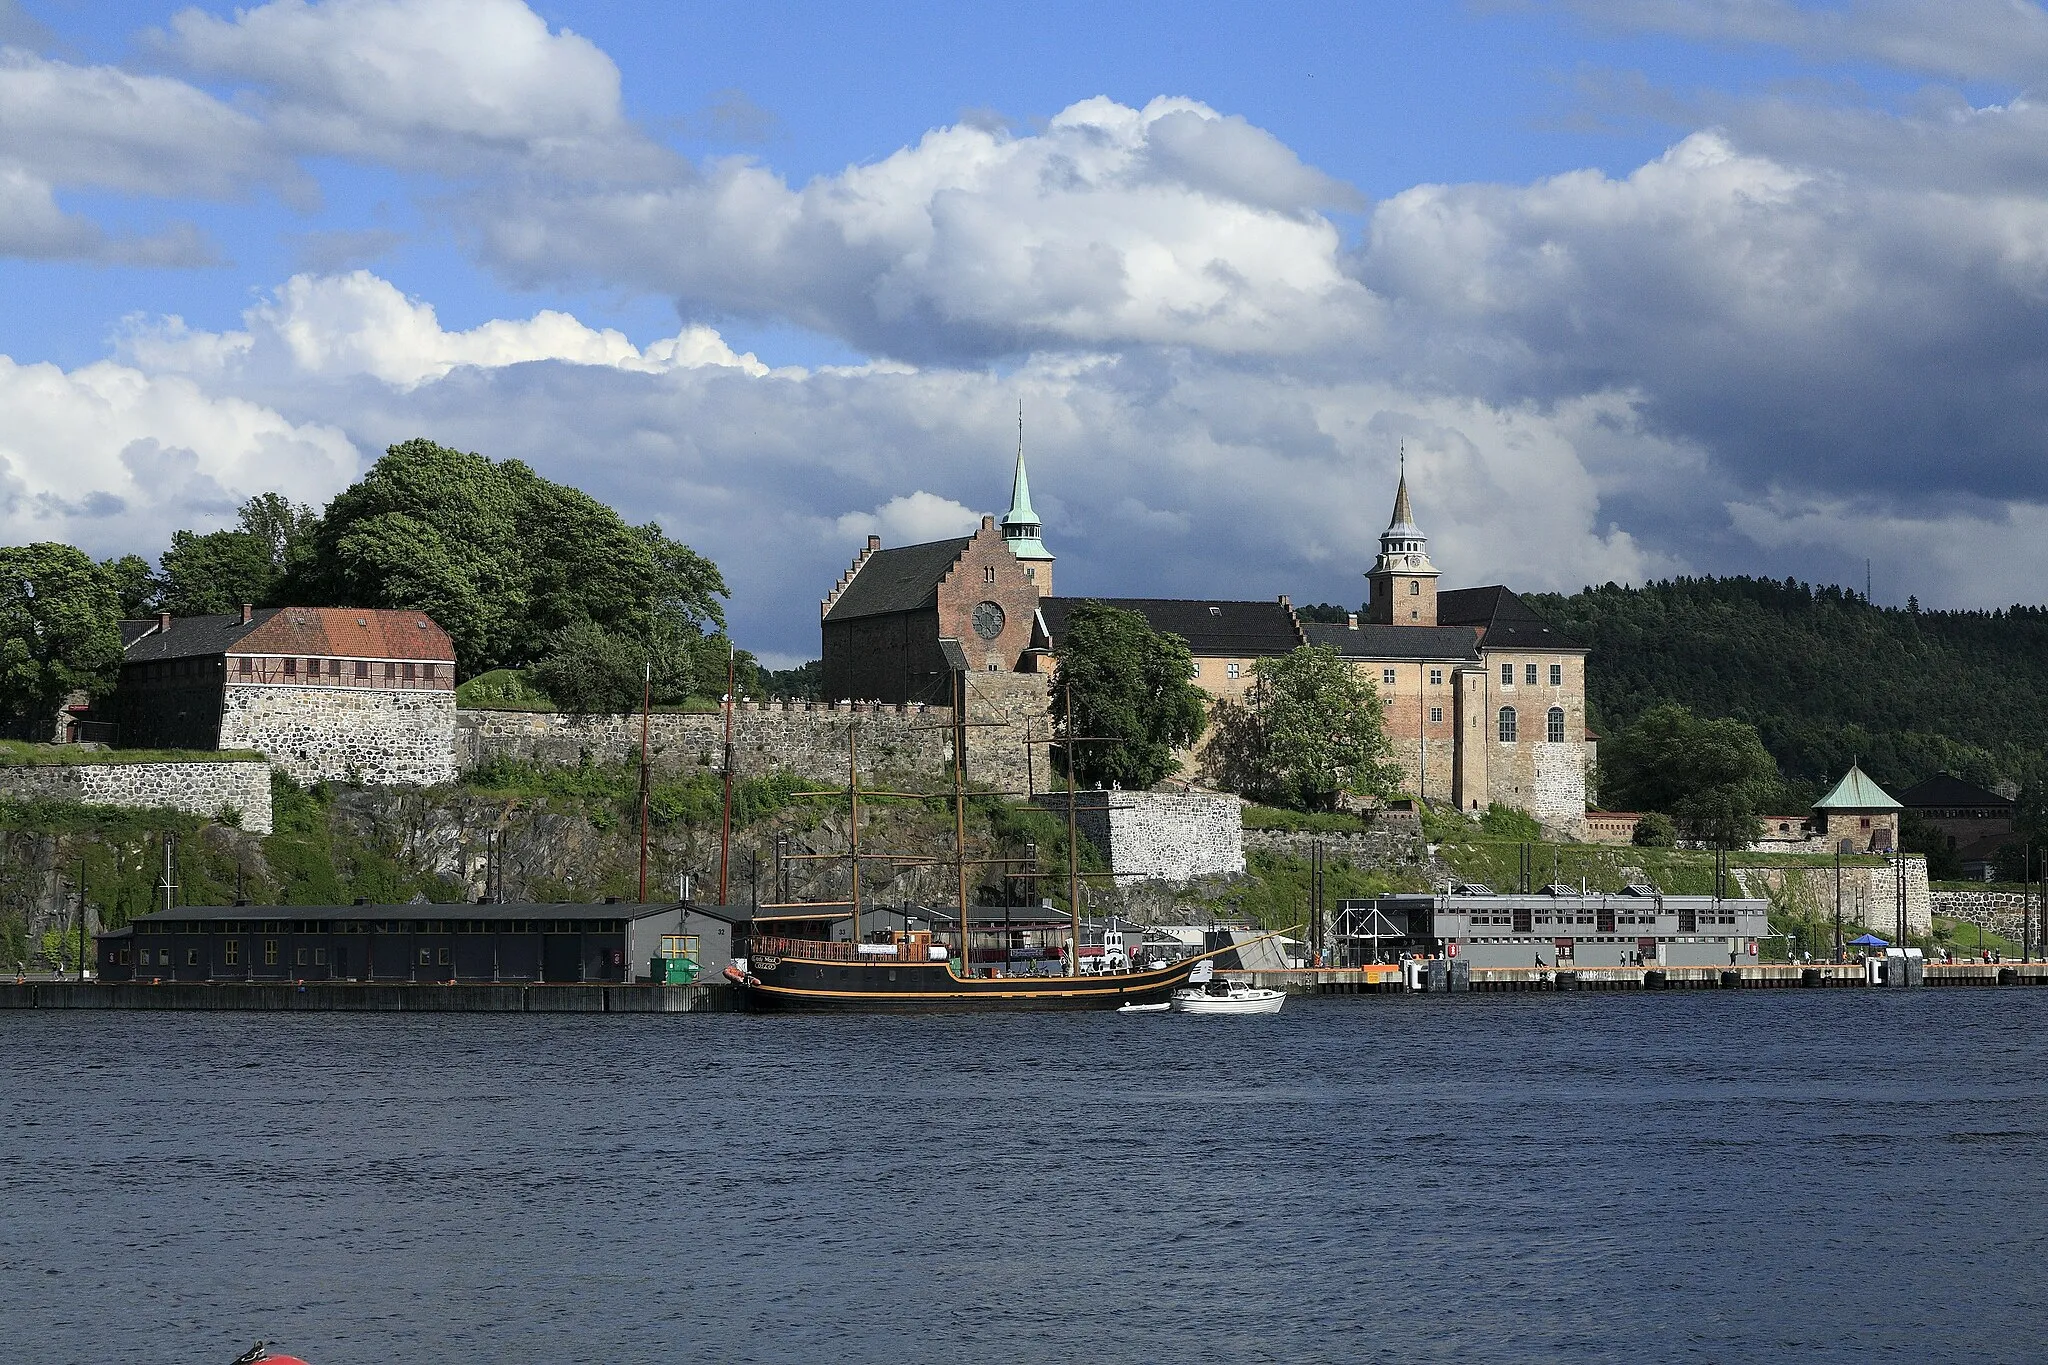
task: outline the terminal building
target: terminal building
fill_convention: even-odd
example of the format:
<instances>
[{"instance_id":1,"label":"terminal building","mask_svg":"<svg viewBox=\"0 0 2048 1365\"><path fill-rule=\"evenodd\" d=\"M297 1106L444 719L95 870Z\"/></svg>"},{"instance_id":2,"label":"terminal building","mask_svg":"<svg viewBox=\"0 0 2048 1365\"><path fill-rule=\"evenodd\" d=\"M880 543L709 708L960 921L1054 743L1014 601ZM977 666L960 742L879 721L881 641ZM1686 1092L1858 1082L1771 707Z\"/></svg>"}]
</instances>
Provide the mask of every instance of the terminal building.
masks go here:
<instances>
[{"instance_id":1,"label":"terminal building","mask_svg":"<svg viewBox=\"0 0 2048 1365\"><path fill-rule=\"evenodd\" d=\"M1445 894L1399 894L1340 902L1335 934L1351 966L1417 952L1449 955L1477 967L1739 967L1757 964L1760 940L1768 935L1768 900L1665 894L1650 886L1632 886L1620 893L1586 892L1559 885L1528 893L1497 893L1480 885L1458 885Z\"/></svg>"},{"instance_id":2,"label":"terminal building","mask_svg":"<svg viewBox=\"0 0 2048 1365\"><path fill-rule=\"evenodd\" d=\"M98 938L98 970L102 981L236 982L271 981L630 983L650 978L664 935L695 935L701 945L700 971L715 973L730 961L734 926L746 933L747 908L673 903L598 903L594 904L531 903L355 905L341 907L189 906L151 913Z\"/></svg>"}]
</instances>

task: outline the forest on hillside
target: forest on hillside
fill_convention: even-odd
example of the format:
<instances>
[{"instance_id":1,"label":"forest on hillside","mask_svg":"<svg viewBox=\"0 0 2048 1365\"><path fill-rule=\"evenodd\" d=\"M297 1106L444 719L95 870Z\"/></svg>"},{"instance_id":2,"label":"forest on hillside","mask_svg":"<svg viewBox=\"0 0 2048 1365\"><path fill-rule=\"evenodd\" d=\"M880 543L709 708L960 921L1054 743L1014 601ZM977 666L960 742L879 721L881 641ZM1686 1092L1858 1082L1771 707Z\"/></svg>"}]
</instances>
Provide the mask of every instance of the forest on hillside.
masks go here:
<instances>
[{"instance_id":1,"label":"forest on hillside","mask_svg":"<svg viewBox=\"0 0 2048 1365\"><path fill-rule=\"evenodd\" d=\"M1589 703L1596 732L1627 725L1654 705L1674 701L1703 716L1736 718L1754 726L1795 794L1811 798L1854 760L1893 790L1943 770L1986 784L2007 782L2037 788L2048 774L2048 608L2022 605L1982 612L1878 607L1850 589L1743 577L1699 577L1622 587L1611 583L1569 595L1525 594L1529 603L1589 645Z\"/></svg>"}]
</instances>

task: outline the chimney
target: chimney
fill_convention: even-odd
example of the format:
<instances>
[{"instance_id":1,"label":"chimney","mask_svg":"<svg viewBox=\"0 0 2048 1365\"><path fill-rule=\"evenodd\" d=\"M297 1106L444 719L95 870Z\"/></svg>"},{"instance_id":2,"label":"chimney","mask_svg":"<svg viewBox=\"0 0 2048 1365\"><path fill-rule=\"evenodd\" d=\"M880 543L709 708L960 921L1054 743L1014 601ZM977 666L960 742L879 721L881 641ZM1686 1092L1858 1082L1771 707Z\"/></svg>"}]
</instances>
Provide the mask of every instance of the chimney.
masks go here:
<instances>
[{"instance_id":1,"label":"chimney","mask_svg":"<svg viewBox=\"0 0 2048 1365\"><path fill-rule=\"evenodd\" d=\"M253 616L253 604L245 602L241 604L241 623L245 625L249 624L252 620Z\"/></svg>"},{"instance_id":2,"label":"chimney","mask_svg":"<svg viewBox=\"0 0 2048 1365\"><path fill-rule=\"evenodd\" d=\"M158 634L167 633L171 627L171 614L168 610L159 612Z\"/></svg>"},{"instance_id":3,"label":"chimney","mask_svg":"<svg viewBox=\"0 0 2048 1365\"><path fill-rule=\"evenodd\" d=\"M1358 628L1358 617L1356 613L1347 613L1347 628L1355 632Z\"/></svg>"}]
</instances>

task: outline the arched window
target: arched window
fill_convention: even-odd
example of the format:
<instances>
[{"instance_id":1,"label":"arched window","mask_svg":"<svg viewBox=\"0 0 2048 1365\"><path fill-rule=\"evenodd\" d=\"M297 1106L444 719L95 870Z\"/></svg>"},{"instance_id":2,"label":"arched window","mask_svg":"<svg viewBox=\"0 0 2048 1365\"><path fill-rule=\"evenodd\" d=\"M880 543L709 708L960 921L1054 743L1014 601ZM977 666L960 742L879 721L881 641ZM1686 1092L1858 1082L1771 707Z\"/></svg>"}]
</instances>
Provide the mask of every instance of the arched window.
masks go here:
<instances>
[{"instance_id":1,"label":"arched window","mask_svg":"<svg viewBox=\"0 0 2048 1365\"><path fill-rule=\"evenodd\" d=\"M1419 595L1419 582L1411 579L1409 587L1410 596Z\"/></svg>"},{"instance_id":2,"label":"arched window","mask_svg":"<svg viewBox=\"0 0 2048 1365\"><path fill-rule=\"evenodd\" d=\"M1565 743L1565 713L1562 707L1551 707L1547 715L1547 742L1552 743Z\"/></svg>"},{"instance_id":3,"label":"arched window","mask_svg":"<svg viewBox=\"0 0 2048 1365\"><path fill-rule=\"evenodd\" d=\"M1517 739L1517 718L1515 708L1511 706L1501 707L1498 713L1498 735L1500 743L1515 743Z\"/></svg>"}]
</instances>

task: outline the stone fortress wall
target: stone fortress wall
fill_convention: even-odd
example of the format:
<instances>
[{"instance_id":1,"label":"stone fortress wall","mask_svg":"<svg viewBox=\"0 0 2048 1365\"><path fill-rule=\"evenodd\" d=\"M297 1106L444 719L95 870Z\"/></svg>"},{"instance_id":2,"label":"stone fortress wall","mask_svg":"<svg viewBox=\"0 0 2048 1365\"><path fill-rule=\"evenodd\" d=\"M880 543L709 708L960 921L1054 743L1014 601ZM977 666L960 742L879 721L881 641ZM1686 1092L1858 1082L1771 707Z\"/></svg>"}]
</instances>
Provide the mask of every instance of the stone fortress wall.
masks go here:
<instances>
[{"instance_id":1,"label":"stone fortress wall","mask_svg":"<svg viewBox=\"0 0 2048 1365\"><path fill-rule=\"evenodd\" d=\"M1241 800L1237 796L1208 793L1083 790L1077 794L1074 813L1076 831L1106 856L1116 884L1144 881L1187 882L1203 876L1241 874L1246 870ZM1065 792L1040 796L1037 803L1064 818L1068 812Z\"/></svg>"},{"instance_id":2,"label":"stone fortress wall","mask_svg":"<svg viewBox=\"0 0 2048 1365\"><path fill-rule=\"evenodd\" d=\"M141 809L172 809L207 818L217 818L227 809L238 814L240 828L264 835L274 831L269 764L254 759L158 763L78 764L0 767L0 796L15 800L46 800Z\"/></svg>"},{"instance_id":3,"label":"stone fortress wall","mask_svg":"<svg viewBox=\"0 0 2048 1365\"><path fill-rule=\"evenodd\" d=\"M939 791L952 755L952 708L911 704L745 702L734 707L734 770L743 779L786 770L821 784L843 787L847 776L849 730L855 731L863 785L885 775L914 778ZM1040 675L988 673L971 676L966 772L971 785L1024 795L1051 787L1046 745L1023 743L1052 733L1046 678ZM491 758L506 757L573 766L587 756L601 762L636 761L640 750L641 718L636 715L574 715L465 709L453 714L454 768L465 771ZM665 775L718 769L724 748L724 716L719 713L660 713L649 718L649 745L653 769Z\"/></svg>"},{"instance_id":4,"label":"stone fortress wall","mask_svg":"<svg viewBox=\"0 0 2048 1365\"><path fill-rule=\"evenodd\" d=\"M2046 936L2042 922L2042 898L2038 893L1962 890L1934 890L1930 894L1934 914L1982 926L1987 931L2016 943L2020 942L2023 928L2030 930L2035 944Z\"/></svg>"},{"instance_id":5,"label":"stone fortress wall","mask_svg":"<svg viewBox=\"0 0 2048 1365\"><path fill-rule=\"evenodd\" d=\"M242 686L231 683L225 687L220 742L222 748L257 750L299 782L360 781L365 783L431 785L452 780L458 774L456 710L453 691L299 687Z\"/></svg>"}]
</instances>

